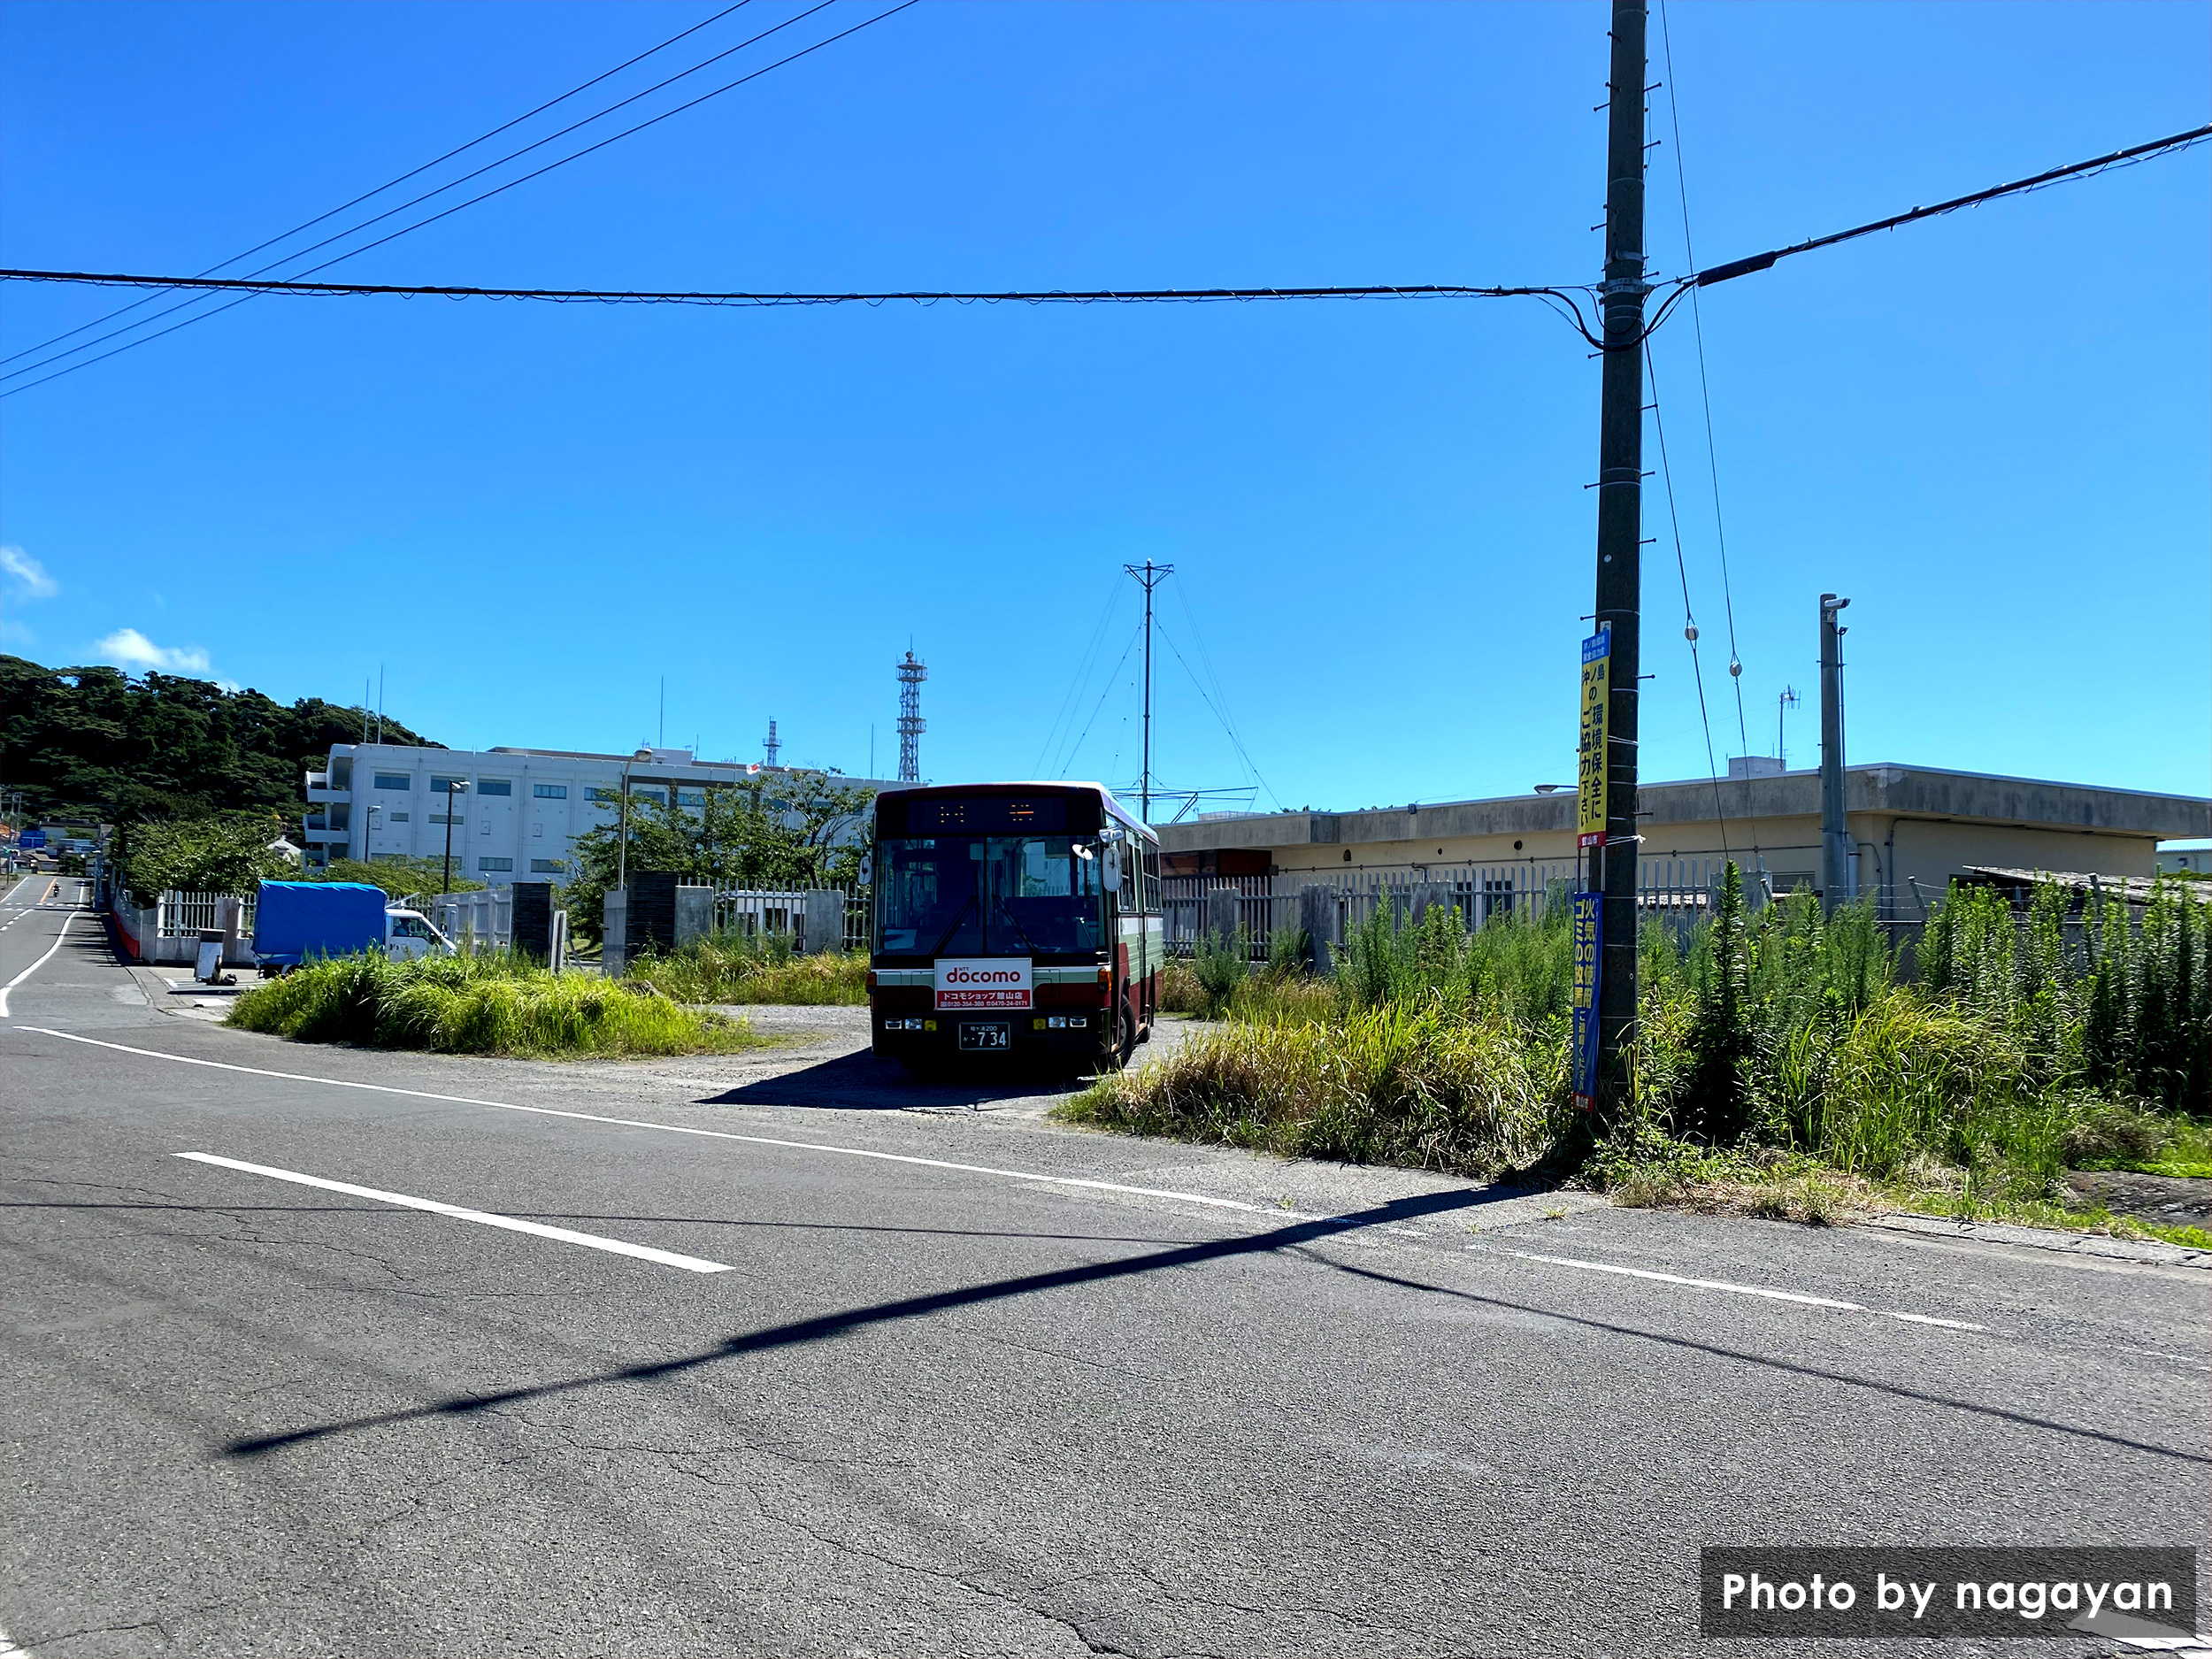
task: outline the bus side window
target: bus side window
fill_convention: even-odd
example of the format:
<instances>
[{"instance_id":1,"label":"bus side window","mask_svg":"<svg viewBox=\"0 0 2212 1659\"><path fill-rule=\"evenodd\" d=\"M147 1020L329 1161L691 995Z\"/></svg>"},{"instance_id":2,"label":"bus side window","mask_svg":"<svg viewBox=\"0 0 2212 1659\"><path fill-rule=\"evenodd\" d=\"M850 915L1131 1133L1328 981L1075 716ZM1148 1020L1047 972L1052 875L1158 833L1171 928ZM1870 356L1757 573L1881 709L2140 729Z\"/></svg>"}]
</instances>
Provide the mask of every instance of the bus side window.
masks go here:
<instances>
[{"instance_id":1,"label":"bus side window","mask_svg":"<svg viewBox=\"0 0 2212 1659\"><path fill-rule=\"evenodd\" d=\"M1159 849L1147 843L1142 849L1144 895L1143 909L1148 913L1159 911L1162 908L1160 885L1161 879Z\"/></svg>"},{"instance_id":2,"label":"bus side window","mask_svg":"<svg viewBox=\"0 0 2212 1659\"><path fill-rule=\"evenodd\" d=\"M1121 861L1121 885L1119 901L1122 911L1133 913L1137 910L1140 874L1141 845L1133 837L1125 844L1126 849Z\"/></svg>"}]
</instances>

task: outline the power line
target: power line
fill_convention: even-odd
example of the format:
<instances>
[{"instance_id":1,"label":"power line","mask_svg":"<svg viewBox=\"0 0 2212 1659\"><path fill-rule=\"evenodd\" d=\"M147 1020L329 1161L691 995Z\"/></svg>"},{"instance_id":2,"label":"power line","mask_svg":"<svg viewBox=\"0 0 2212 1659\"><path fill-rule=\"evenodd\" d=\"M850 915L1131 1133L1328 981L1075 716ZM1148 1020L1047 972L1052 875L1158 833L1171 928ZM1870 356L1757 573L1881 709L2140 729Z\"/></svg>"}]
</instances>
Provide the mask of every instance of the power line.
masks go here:
<instances>
[{"instance_id":1,"label":"power line","mask_svg":"<svg viewBox=\"0 0 2212 1659\"><path fill-rule=\"evenodd\" d=\"M921 290L821 292L601 290L361 284L275 280L200 278L24 268L0 269L0 279L114 287L178 288L311 296L410 296L572 303L680 304L754 307L910 302L1068 303L1194 303L1327 298L1515 297L1558 294L1557 288L1430 284L1144 289L948 291Z\"/></svg>"},{"instance_id":2,"label":"power line","mask_svg":"<svg viewBox=\"0 0 2212 1659\"><path fill-rule=\"evenodd\" d=\"M1700 713L1709 764L1709 779L1713 784L1724 856L1730 853L1726 817L1712 739L1699 648L1699 636L1691 600L1677 503L1655 380L1655 360L1647 342L1646 364L1652 400L1651 406L1661 464L1661 472L1668 506L1685 611L1685 635L1691 653Z\"/></svg>"},{"instance_id":3,"label":"power line","mask_svg":"<svg viewBox=\"0 0 2212 1659\"><path fill-rule=\"evenodd\" d=\"M298 273L305 277L357 256L523 184L706 102L879 22L918 4L919 0L902 0L883 12L735 80L549 164ZM242 293L238 299L91 358L0 394L9 396L58 378L245 303L252 293ZM253 280L198 278L168 281L167 286L188 287L254 288ZM262 286L258 291L283 291L288 285ZM823 0L800 17L810 15L831 0ZM135 286L161 285L141 282Z\"/></svg>"},{"instance_id":4,"label":"power line","mask_svg":"<svg viewBox=\"0 0 2212 1659\"><path fill-rule=\"evenodd\" d=\"M197 274L204 277L273 246L388 190L473 148L659 52L748 4L751 0L739 0L663 42L513 119L354 198L262 242L214 264ZM0 364L13 362L152 302L152 295L41 342L0 357Z\"/></svg>"},{"instance_id":5,"label":"power line","mask_svg":"<svg viewBox=\"0 0 2212 1659\"><path fill-rule=\"evenodd\" d=\"M246 273L247 279L259 278L284 265L294 262L355 234L406 211L456 188L503 165L595 122L619 110L696 73L710 65L749 47L833 4L833 0L818 0L815 4L788 19L697 64L602 109L597 111L469 172L457 178L324 238L318 242L283 256L256 270ZM39 368L88 349L104 341L144 326L165 316L173 315L198 303L202 295L195 295L139 321L54 355L37 363L8 372L6 378L12 378L33 372ZM325 269L344 258L349 258L394 237L388 236L378 241L364 244L336 258L298 271L295 274L306 275ZM169 285L179 290L204 288L209 285L200 280ZM202 318L216 315L232 307L219 306L188 320L197 321ZM454 211L486 198L480 196L446 211ZM502 186L503 189L538 175L533 173L513 180L507 186ZM438 214L419 222L425 224L444 214ZM497 189L485 195L498 194ZM419 228L419 224L407 229ZM405 234L406 230L394 234ZM159 332L165 333L175 331L172 329ZM618 133L615 138L626 135ZM158 335L148 335L148 340ZM553 165L565 165L557 162Z\"/></svg>"},{"instance_id":6,"label":"power line","mask_svg":"<svg viewBox=\"0 0 2212 1659\"><path fill-rule=\"evenodd\" d=\"M1730 672L1740 730L1740 752L1748 755L1749 748L1741 685L1741 663L1732 603L1732 592L1719 481L1708 367L1701 324L1701 307L1694 287L1690 296L1709 467L1730 654ZM1665 0L1660 0L1659 11L1677 177L1687 264L1695 266L1679 121L1678 81L1671 58L1671 34Z\"/></svg>"},{"instance_id":7,"label":"power line","mask_svg":"<svg viewBox=\"0 0 2212 1659\"><path fill-rule=\"evenodd\" d=\"M1679 280L1701 288L1768 269L1782 258L1989 202L2004 196L2033 191L2059 182L2139 163L2163 154L2178 153L2212 136L2211 124L1937 204L1704 270Z\"/></svg>"}]
</instances>

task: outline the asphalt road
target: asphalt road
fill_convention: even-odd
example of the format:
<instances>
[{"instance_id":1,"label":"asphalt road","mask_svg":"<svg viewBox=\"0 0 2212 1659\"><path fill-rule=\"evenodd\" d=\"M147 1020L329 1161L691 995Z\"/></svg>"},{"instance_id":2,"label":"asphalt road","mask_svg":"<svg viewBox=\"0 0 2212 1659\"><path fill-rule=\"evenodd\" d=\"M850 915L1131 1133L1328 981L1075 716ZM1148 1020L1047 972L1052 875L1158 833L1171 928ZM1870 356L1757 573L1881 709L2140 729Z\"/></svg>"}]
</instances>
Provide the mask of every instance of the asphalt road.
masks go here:
<instances>
[{"instance_id":1,"label":"asphalt road","mask_svg":"<svg viewBox=\"0 0 2212 1659\"><path fill-rule=\"evenodd\" d=\"M1371 1655L1697 1652L1697 1548L1728 1543L2194 1543L2212 1513L2212 1273L2200 1267L1863 1228L1836 1231L1678 1215L1064 1131L1019 1091L916 1090L836 1048L622 1067L441 1059L285 1045L157 1006L81 914L42 965L68 911L0 904L0 982L15 981L0 1040L0 1429L5 1441L0 1628L33 1655ZM2111 1641L2013 1643L2039 1654L2116 1652Z\"/></svg>"}]
</instances>

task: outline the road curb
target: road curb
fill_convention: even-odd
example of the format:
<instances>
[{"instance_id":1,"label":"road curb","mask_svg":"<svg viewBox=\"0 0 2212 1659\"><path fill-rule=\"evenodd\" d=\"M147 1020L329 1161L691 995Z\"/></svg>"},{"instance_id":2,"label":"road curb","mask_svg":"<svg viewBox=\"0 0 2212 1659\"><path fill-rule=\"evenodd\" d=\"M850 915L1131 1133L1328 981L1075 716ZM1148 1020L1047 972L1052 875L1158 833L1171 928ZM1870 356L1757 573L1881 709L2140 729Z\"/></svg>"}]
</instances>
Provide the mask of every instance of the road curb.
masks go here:
<instances>
[{"instance_id":1,"label":"road curb","mask_svg":"<svg viewBox=\"0 0 2212 1659\"><path fill-rule=\"evenodd\" d=\"M1867 1220L1861 1225L1924 1236L1978 1240L2142 1264L2191 1267L2212 1271L2212 1252L2159 1241L2121 1239L2105 1235L2077 1233L1994 1222L1970 1222L1947 1217L1900 1212Z\"/></svg>"}]
</instances>

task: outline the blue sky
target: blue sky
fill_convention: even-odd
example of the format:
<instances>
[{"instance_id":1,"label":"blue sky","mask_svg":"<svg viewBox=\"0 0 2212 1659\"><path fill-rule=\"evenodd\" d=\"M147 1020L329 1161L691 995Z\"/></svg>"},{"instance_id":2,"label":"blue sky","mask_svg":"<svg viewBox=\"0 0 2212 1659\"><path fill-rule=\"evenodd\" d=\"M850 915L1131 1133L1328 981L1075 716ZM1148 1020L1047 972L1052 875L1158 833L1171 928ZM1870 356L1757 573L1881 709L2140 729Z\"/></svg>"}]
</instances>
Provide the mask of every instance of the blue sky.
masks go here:
<instances>
[{"instance_id":1,"label":"blue sky","mask_svg":"<svg viewBox=\"0 0 2212 1659\"><path fill-rule=\"evenodd\" d=\"M744 311L267 298L0 403L5 648L41 661L165 660L272 694L352 701L382 665L389 712L447 743L621 749L656 738L664 677L667 741L750 759L774 716L792 762L891 767L900 652L926 658L928 775L1134 777L1139 741L1130 561L1166 560L1155 769L1163 785L1334 808L1506 792L1572 777L1578 644L1591 603L1597 371L1578 338L1529 301ZM1731 580L1724 594L1690 312L1655 338L1656 377L1717 754L1743 749L1725 667L1732 600L1748 748L1771 753L1782 688L1806 694L1787 727L1793 764L1816 757L1816 595L1846 593L1851 756L2201 794L2212 772L2207 149L1802 257L1703 295L1702 322ZM1079 287L1596 280L1607 12L1602 6L924 4L607 150L336 268L345 280L620 288ZM710 4L0 6L0 250L9 265L192 273L371 188L710 14ZM1703 265L2200 124L2212 97L2212 8L2198 4L1960 6L1677 4L1653 107L1652 246L1658 273L1686 268L1678 161ZM1707 762L1664 488L1647 494L1645 776L1702 776ZM759 0L561 110L581 114L796 12L792 0ZM123 296L5 286L0 348L12 354L115 307ZM882 9L841 0L774 38L803 42ZM558 126L542 116L470 165Z\"/></svg>"}]
</instances>

